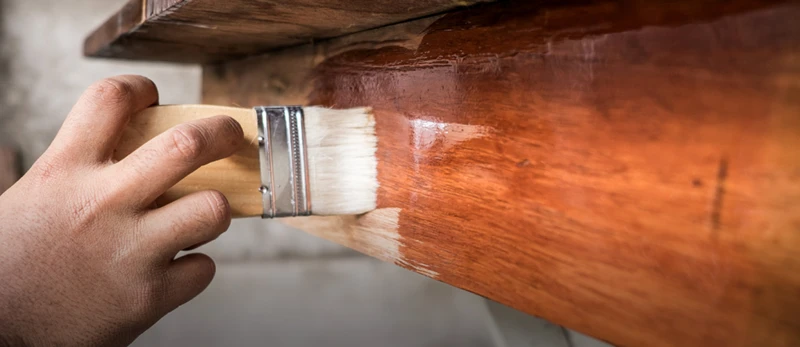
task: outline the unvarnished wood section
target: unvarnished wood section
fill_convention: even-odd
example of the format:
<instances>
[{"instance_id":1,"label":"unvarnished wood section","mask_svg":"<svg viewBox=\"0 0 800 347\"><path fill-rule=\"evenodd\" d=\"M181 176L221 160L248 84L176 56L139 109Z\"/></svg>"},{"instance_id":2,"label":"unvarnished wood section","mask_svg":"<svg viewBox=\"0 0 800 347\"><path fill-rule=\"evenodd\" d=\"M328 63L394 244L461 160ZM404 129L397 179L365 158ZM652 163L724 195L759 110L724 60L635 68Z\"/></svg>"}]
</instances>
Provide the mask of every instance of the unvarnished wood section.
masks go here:
<instances>
[{"instance_id":1,"label":"unvarnished wood section","mask_svg":"<svg viewBox=\"0 0 800 347\"><path fill-rule=\"evenodd\" d=\"M283 51L244 61L205 67L205 103L248 106L279 103L318 104L340 108L370 106L375 110L379 139L379 210L362 218L310 221L306 229L313 233L563 325L622 346L795 346L800 344L800 134L800 6L797 2L689 1L676 2L628 1L504 2Z\"/></svg>"},{"instance_id":2,"label":"unvarnished wood section","mask_svg":"<svg viewBox=\"0 0 800 347\"><path fill-rule=\"evenodd\" d=\"M88 37L84 49L86 56L186 63L204 63L221 61L261 52L271 49L311 42L421 17L488 0L304 0L229 0L225 1L209 0L131 0L124 8Z\"/></svg>"},{"instance_id":3,"label":"unvarnished wood section","mask_svg":"<svg viewBox=\"0 0 800 347\"><path fill-rule=\"evenodd\" d=\"M239 150L232 156L206 165L185 178L159 198L157 203L161 206L193 193L209 190L215 190L224 194L231 205L231 214L234 218L260 216L263 212L262 196L259 190L261 184L258 145L258 131L255 111L247 108L220 107L204 105L169 105L149 108L132 117L123 134L114 154L115 160L121 160L155 137L180 124L200 119L222 115L230 116L240 123L243 130L244 139Z\"/></svg>"}]
</instances>

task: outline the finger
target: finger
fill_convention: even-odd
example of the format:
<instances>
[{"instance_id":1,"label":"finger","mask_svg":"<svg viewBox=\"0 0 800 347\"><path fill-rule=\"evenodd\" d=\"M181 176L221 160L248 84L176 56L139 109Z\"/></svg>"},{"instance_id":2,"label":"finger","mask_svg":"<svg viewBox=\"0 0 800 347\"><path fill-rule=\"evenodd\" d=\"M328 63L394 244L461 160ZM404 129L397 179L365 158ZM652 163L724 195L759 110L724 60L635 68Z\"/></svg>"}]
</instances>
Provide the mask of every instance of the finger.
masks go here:
<instances>
[{"instance_id":1,"label":"finger","mask_svg":"<svg viewBox=\"0 0 800 347\"><path fill-rule=\"evenodd\" d=\"M216 269L215 264L211 258L204 254L190 254L174 260L170 265L167 271L167 304L170 311L184 304L198 295L208 287L214 276Z\"/></svg>"},{"instance_id":2,"label":"finger","mask_svg":"<svg viewBox=\"0 0 800 347\"><path fill-rule=\"evenodd\" d=\"M51 148L61 151L68 151L70 160L83 159L97 161L104 161L110 158L130 117L158 101L158 92L154 82L142 76L125 75L102 80L92 85L80 98L66 119Z\"/></svg>"},{"instance_id":3,"label":"finger","mask_svg":"<svg viewBox=\"0 0 800 347\"><path fill-rule=\"evenodd\" d=\"M229 203L222 193L215 191L203 191L189 195L158 209L148 212L143 218L144 230L149 230L143 237L147 244L152 245L170 259L180 251L194 246L212 241L227 230L231 222L231 211Z\"/></svg>"},{"instance_id":4,"label":"finger","mask_svg":"<svg viewBox=\"0 0 800 347\"><path fill-rule=\"evenodd\" d=\"M235 152L244 141L242 128L234 119L226 116L216 116L179 125L159 135L110 168L110 175L114 178L111 189L123 192L130 197L130 201L138 206L148 206L167 190L193 171L203 165L229 156Z\"/></svg>"}]
</instances>

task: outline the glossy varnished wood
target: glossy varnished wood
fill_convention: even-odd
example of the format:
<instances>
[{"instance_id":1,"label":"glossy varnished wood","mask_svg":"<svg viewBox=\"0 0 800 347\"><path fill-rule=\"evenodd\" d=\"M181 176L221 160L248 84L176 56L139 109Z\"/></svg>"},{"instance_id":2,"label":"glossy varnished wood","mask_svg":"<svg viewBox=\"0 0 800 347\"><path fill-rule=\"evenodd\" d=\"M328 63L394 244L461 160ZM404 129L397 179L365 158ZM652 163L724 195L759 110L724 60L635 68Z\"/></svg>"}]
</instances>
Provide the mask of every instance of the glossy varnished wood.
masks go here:
<instances>
[{"instance_id":1,"label":"glossy varnished wood","mask_svg":"<svg viewBox=\"0 0 800 347\"><path fill-rule=\"evenodd\" d=\"M794 346L800 343L800 136L800 6L797 2L734 1L628 1L504 2L286 50L242 61L205 67L205 102L245 106L286 103L320 104L339 108L373 106L379 138L380 206L385 216L397 216L397 225L381 220L381 238L368 238L370 228L357 220L341 220L306 228L312 232L421 273L619 345L636 346ZM399 244L398 252L387 252L387 242Z\"/></svg>"},{"instance_id":2,"label":"glossy varnished wood","mask_svg":"<svg viewBox=\"0 0 800 347\"><path fill-rule=\"evenodd\" d=\"M110 19L86 40L85 55L96 57L165 61L184 63L205 63L226 60L281 47L306 43L421 17L488 0L464 0L460 1L440 0L323 0L282 0L274 1L232 0L225 1L205 0L131 0L121 11Z\"/></svg>"}]
</instances>

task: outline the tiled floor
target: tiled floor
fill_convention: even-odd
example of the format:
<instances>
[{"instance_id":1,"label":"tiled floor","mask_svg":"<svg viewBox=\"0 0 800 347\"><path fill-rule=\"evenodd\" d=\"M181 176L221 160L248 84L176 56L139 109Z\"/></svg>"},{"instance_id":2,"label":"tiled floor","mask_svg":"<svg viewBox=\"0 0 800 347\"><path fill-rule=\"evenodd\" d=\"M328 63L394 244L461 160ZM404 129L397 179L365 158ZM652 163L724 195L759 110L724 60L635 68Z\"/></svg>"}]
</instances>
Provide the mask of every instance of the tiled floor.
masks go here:
<instances>
[{"instance_id":1,"label":"tiled floor","mask_svg":"<svg viewBox=\"0 0 800 347\"><path fill-rule=\"evenodd\" d=\"M218 240L202 249L218 261L217 277L208 290L198 298L169 315L136 342L136 346L225 346L492 346L498 343L482 298L396 267L364 257L344 248L273 222L248 220L235 222L231 229ZM127 73L147 75L159 85L162 104L199 102L200 71L197 67L84 59L81 55L83 37L122 5L125 0L0 0L0 144L16 145L23 153L23 166L29 167L47 147L76 98L93 81L108 76ZM524 324L518 329L537 345L546 345L546 339L532 336Z\"/></svg>"}]
</instances>

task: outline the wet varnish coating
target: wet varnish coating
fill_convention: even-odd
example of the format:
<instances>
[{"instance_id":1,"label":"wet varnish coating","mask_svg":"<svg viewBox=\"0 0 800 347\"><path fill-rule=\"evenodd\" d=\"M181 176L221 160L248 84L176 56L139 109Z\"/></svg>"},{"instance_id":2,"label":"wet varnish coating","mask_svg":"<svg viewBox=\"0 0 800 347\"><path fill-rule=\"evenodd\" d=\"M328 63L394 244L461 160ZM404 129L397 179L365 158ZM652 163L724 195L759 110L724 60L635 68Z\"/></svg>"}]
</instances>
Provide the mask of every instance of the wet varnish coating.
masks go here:
<instances>
[{"instance_id":1,"label":"wet varnish coating","mask_svg":"<svg viewBox=\"0 0 800 347\"><path fill-rule=\"evenodd\" d=\"M630 346L790 346L800 344L800 168L800 5L796 2L741 1L616 1L504 2L286 50L260 57L205 68L204 95L206 103L249 105L291 103L318 104L340 108L373 106L379 134L380 208L399 209L399 265L616 344ZM369 254L378 253L361 243L352 246ZM348 245L347 237L330 237Z\"/></svg>"}]
</instances>

